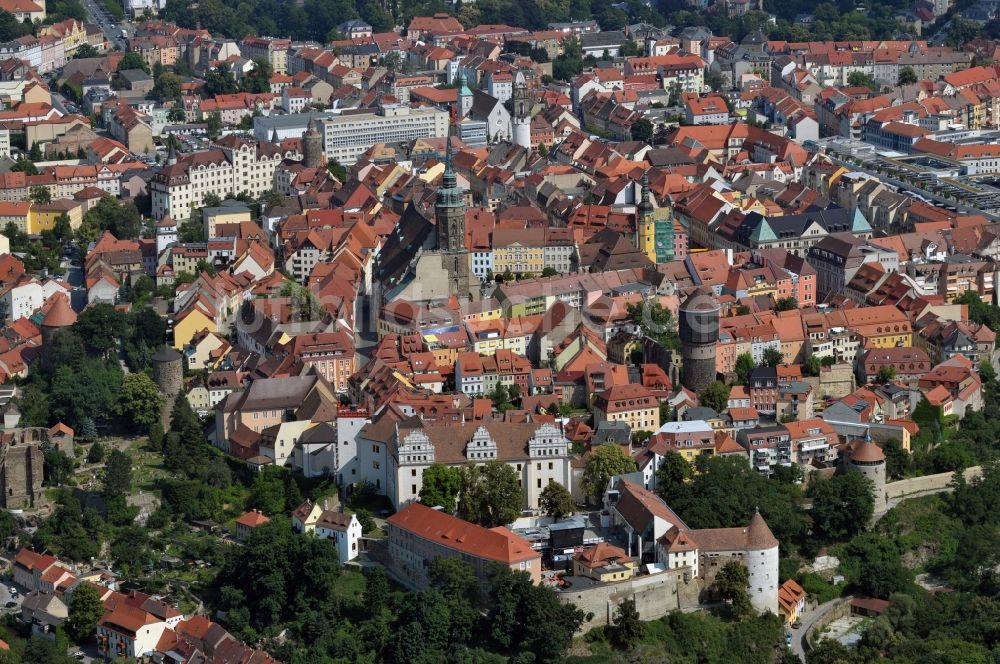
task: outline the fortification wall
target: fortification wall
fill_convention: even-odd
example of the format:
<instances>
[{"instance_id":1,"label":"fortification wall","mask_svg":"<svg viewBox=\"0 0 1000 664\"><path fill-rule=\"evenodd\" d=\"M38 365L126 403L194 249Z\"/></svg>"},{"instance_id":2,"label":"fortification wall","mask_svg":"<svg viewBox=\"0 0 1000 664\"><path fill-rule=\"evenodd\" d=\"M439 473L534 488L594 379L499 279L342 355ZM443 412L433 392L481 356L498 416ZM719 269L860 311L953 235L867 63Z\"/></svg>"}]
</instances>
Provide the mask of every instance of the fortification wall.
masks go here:
<instances>
[{"instance_id":1,"label":"fortification wall","mask_svg":"<svg viewBox=\"0 0 1000 664\"><path fill-rule=\"evenodd\" d=\"M595 585L577 589L570 588L557 593L561 602L574 604L591 618L580 627L584 631L599 626L611 624L616 609L621 602L632 598L643 621L655 620L674 610L697 607L702 584L696 579L684 581L687 568L657 574L640 576L619 583Z\"/></svg>"},{"instance_id":2,"label":"fortification wall","mask_svg":"<svg viewBox=\"0 0 1000 664\"><path fill-rule=\"evenodd\" d=\"M947 489L953 477L953 473L942 473L896 481L886 484L886 496L888 500L897 499L905 496L932 491L942 491ZM982 468L978 466L966 469L963 474L966 480L969 481L982 475Z\"/></svg>"}]
</instances>

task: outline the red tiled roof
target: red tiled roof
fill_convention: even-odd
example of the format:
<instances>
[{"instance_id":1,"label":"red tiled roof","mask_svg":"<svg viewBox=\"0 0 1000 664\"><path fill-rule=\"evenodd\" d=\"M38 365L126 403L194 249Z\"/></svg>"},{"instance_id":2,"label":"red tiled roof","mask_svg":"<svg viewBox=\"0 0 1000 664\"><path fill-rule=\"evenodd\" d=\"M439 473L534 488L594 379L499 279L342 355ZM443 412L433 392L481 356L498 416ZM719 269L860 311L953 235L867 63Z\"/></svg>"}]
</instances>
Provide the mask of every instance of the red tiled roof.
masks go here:
<instances>
[{"instance_id":1,"label":"red tiled roof","mask_svg":"<svg viewBox=\"0 0 1000 664\"><path fill-rule=\"evenodd\" d=\"M390 526L406 531L442 546L478 557L490 559L508 564L538 558L540 554L532 550L529 542L504 528L487 529L418 503L412 503L387 519Z\"/></svg>"}]
</instances>

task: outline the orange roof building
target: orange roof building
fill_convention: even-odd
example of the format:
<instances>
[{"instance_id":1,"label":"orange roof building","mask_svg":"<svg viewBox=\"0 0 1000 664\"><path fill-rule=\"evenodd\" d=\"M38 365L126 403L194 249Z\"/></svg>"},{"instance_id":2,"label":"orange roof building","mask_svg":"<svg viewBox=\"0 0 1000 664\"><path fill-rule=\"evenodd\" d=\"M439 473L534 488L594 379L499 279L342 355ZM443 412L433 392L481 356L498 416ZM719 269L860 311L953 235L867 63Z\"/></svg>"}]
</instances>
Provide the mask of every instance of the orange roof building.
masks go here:
<instances>
[{"instance_id":1,"label":"orange roof building","mask_svg":"<svg viewBox=\"0 0 1000 664\"><path fill-rule=\"evenodd\" d=\"M411 503L387 519L390 558L397 574L420 588L428 584L427 569L430 561L437 557L460 557L471 565L478 578L485 581L488 577L491 563L501 563L513 570L527 572L535 584L541 580L541 554L533 550L529 542L504 527L488 529L418 503Z\"/></svg>"}]
</instances>

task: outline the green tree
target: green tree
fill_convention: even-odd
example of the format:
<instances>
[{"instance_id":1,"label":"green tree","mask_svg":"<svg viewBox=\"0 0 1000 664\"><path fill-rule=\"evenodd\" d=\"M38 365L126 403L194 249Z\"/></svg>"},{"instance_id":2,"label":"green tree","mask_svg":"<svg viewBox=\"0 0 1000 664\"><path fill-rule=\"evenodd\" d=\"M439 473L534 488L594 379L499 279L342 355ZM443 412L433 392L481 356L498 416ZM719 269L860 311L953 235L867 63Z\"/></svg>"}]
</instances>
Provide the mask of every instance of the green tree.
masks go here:
<instances>
[{"instance_id":1,"label":"green tree","mask_svg":"<svg viewBox=\"0 0 1000 664\"><path fill-rule=\"evenodd\" d=\"M376 615L388 607L390 595L390 588L387 576L383 567L379 566L375 566L370 568L367 574L365 588L363 596L363 604L372 614Z\"/></svg>"},{"instance_id":2,"label":"green tree","mask_svg":"<svg viewBox=\"0 0 1000 664\"><path fill-rule=\"evenodd\" d=\"M954 48L960 48L976 37L979 32L980 28L978 24L972 21L954 17L950 22L945 41L946 44Z\"/></svg>"},{"instance_id":3,"label":"green tree","mask_svg":"<svg viewBox=\"0 0 1000 664\"><path fill-rule=\"evenodd\" d=\"M891 365L885 365L879 368L876 379L876 382L880 384L886 384L893 381L896 377L897 373L895 367Z\"/></svg>"},{"instance_id":4,"label":"green tree","mask_svg":"<svg viewBox=\"0 0 1000 664\"><path fill-rule=\"evenodd\" d=\"M642 56L642 52L638 44L633 39L628 39L621 43L619 50L619 54L624 57Z\"/></svg>"},{"instance_id":5,"label":"green tree","mask_svg":"<svg viewBox=\"0 0 1000 664\"><path fill-rule=\"evenodd\" d=\"M94 637L98 620L103 616L104 608L99 592L94 584L86 583L81 583L74 588L69 602L66 626L70 635L76 643L82 644Z\"/></svg>"},{"instance_id":6,"label":"green tree","mask_svg":"<svg viewBox=\"0 0 1000 664\"><path fill-rule=\"evenodd\" d=\"M29 196L32 202L41 205L51 203L51 193L48 187L44 186L33 186L31 188Z\"/></svg>"},{"instance_id":7,"label":"green tree","mask_svg":"<svg viewBox=\"0 0 1000 664\"><path fill-rule=\"evenodd\" d=\"M570 492L561 484L551 479L539 496L539 504L545 514L550 516L558 520L573 514L576 508L575 502Z\"/></svg>"},{"instance_id":8,"label":"green tree","mask_svg":"<svg viewBox=\"0 0 1000 664\"><path fill-rule=\"evenodd\" d=\"M498 565L493 568L490 579L487 621L489 634L501 647L508 648L515 646L520 652L534 654L535 659L522 659L523 662L549 662L561 659L570 645L574 634L583 622L585 613L571 604L560 602L552 588L533 584L527 573L514 571L504 566Z\"/></svg>"},{"instance_id":9,"label":"green tree","mask_svg":"<svg viewBox=\"0 0 1000 664\"><path fill-rule=\"evenodd\" d=\"M730 609L734 617L741 620L750 616L753 611L748 591L749 583L749 574L747 568L741 563L737 561L730 561L724 565L715 578L715 587L720 597L730 603Z\"/></svg>"},{"instance_id":10,"label":"green tree","mask_svg":"<svg viewBox=\"0 0 1000 664\"><path fill-rule=\"evenodd\" d=\"M611 635L614 642L619 648L628 649L638 644L645 631L644 625L641 620L634 600L630 598L624 600L618 605L613 618L613 627L611 631Z\"/></svg>"},{"instance_id":11,"label":"green tree","mask_svg":"<svg viewBox=\"0 0 1000 664\"><path fill-rule=\"evenodd\" d=\"M11 166L10 170L13 172L23 172L27 175L38 175L38 169L32 161L24 158L20 158Z\"/></svg>"},{"instance_id":12,"label":"green tree","mask_svg":"<svg viewBox=\"0 0 1000 664\"><path fill-rule=\"evenodd\" d=\"M99 441L92 444L87 456L87 463L99 463L104 459L105 453L103 445Z\"/></svg>"},{"instance_id":13,"label":"green tree","mask_svg":"<svg viewBox=\"0 0 1000 664\"><path fill-rule=\"evenodd\" d=\"M863 87L873 91L878 91L879 89L878 83L875 80L871 75L861 71L854 71L849 74L847 82L849 87Z\"/></svg>"},{"instance_id":14,"label":"green tree","mask_svg":"<svg viewBox=\"0 0 1000 664\"><path fill-rule=\"evenodd\" d=\"M128 70L141 70L149 74L149 68L141 53L134 51L130 51L125 54L119 63L117 71L120 72Z\"/></svg>"},{"instance_id":15,"label":"green tree","mask_svg":"<svg viewBox=\"0 0 1000 664\"><path fill-rule=\"evenodd\" d=\"M728 408L728 403L730 392L730 386L721 381L714 381L704 390L700 396L700 405L705 406L714 410L719 413L725 412Z\"/></svg>"},{"instance_id":16,"label":"green tree","mask_svg":"<svg viewBox=\"0 0 1000 664\"><path fill-rule=\"evenodd\" d=\"M174 73L164 71L155 78L153 93L160 101L171 100L180 98L182 93L182 82L179 76Z\"/></svg>"},{"instance_id":17,"label":"green tree","mask_svg":"<svg viewBox=\"0 0 1000 664\"><path fill-rule=\"evenodd\" d=\"M56 447L47 444L42 447L43 455L43 477L45 485L54 486L60 486L66 484L72 476L74 468L74 463L72 458L62 452Z\"/></svg>"},{"instance_id":18,"label":"green tree","mask_svg":"<svg viewBox=\"0 0 1000 664\"><path fill-rule=\"evenodd\" d=\"M244 76L241 82L242 89L247 92L257 94L266 93L270 92L270 79L272 74L272 70L269 61L263 58L258 58L254 60L254 66L252 70Z\"/></svg>"},{"instance_id":19,"label":"green tree","mask_svg":"<svg viewBox=\"0 0 1000 664\"><path fill-rule=\"evenodd\" d=\"M109 303L97 303L84 310L73 325L72 329L79 337L88 351L106 357L116 348L119 340L127 331L126 315Z\"/></svg>"},{"instance_id":20,"label":"green tree","mask_svg":"<svg viewBox=\"0 0 1000 664\"><path fill-rule=\"evenodd\" d=\"M815 533L827 541L841 541L850 538L864 530L871 519L874 511L873 487L871 481L859 472L848 472L825 479L814 478L809 487L813 505L811 511Z\"/></svg>"},{"instance_id":21,"label":"green tree","mask_svg":"<svg viewBox=\"0 0 1000 664\"><path fill-rule=\"evenodd\" d=\"M751 371L756 368L756 363L750 353L743 353L738 356L735 364L736 384L741 385L746 385Z\"/></svg>"},{"instance_id":22,"label":"green tree","mask_svg":"<svg viewBox=\"0 0 1000 664\"><path fill-rule=\"evenodd\" d=\"M667 451L655 473L656 481L656 491L669 505L673 496L677 495L683 491L686 484L692 476L692 466L680 453L673 451Z\"/></svg>"},{"instance_id":23,"label":"green tree","mask_svg":"<svg viewBox=\"0 0 1000 664\"><path fill-rule=\"evenodd\" d=\"M144 373L130 373L123 378L119 406L119 410L134 431L142 433L148 433L153 424L159 420L162 406L162 400L157 385Z\"/></svg>"},{"instance_id":24,"label":"green tree","mask_svg":"<svg viewBox=\"0 0 1000 664\"><path fill-rule=\"evenodd\" d=\"M500 460L494 459L481 466L470 464L462 467L458 507L458 515L462 518L488 528L509 524L520 516L523 506L523 493L516 473L512 467Z\"/></svg>"},{"instance_id":25,"label":"green tree","mask_svg":"<svg viewBox=\"0 0 1000 664\"><path fill-rule=\"evenodd\" d=\"M348 176L346 168L340 164L338 160L334 158L330 158L327 163L327 171L340 182L347 182Z\"/></svg>"},{"instance_id":26,"label":"green tree","mask_svg":"<svg viewBox=\"0 0 1000 664\"><path fill-rule=\"evenodd\" d=\"M79 45L73 55L73 59L80 59L101 57L99 53L93 46L88 43L84 43Z\"/></svg>"},{"instance_id":27,"label":"green tree","mask_svg":"<svg viewBox=\"0 0 1000 664\"><path fill-rule=\"evenodd\" d=\"M114 449L110 454L106 463L102 479L104 497L109 498L124 497L130 492L132 480L132 462L130 457L120 450Z\"/></svg>"},{"instance_id":28,"label":"green tree","mask_svg":"<svg viewBox=\"0 0 1000 664\"><path fill-rule=\"evenodd\" d=\"M602 444L593 449L589 458L586 463L583 478L583 487L588 498L592 498L595 503L599 503L612 477L634 472L636 468L635 462L618 444Z\"/></svg>"},{"instance_id":29,"label":"green tree","mask_svg":"<svg viewBox=\"0 0 1000 664\"><path fill-rule=\"evenodd\" d=\"M706 73L704 78L705 84L711 88L713 92L719 92L725 86L725 81L720 71L711 70Z\"/></svg>"},{"instance_id":30,"label":"green tree","mask_svg":"<svg viewBox=\"0 0 1000 664\"><path fill-rule=\"evenodd\" d=\"M641 117L633 123L630 129L630 136L632 140L648 143L651 139L653 134L653 125L651 121L645 117Z\"/></svg>"},{"instance_id":31,"label":"green tree","mask_svg":"<svg viewBox=\"0 0 1000 664\"><path fill-rule=\"evenodd\" d=\"M659 343L665 348L680 351L680 340L678 335L676 322L670 310L664 307L654 300L647 300L640 304L627 304L626 312L632 322L639 327L642 332Z\"/></svg>"},{"instance_id":32,"label":"green tree","mask_svg":"<svg viewBox=\"0 0 1000 664\"><path fill-rule=\"evenodd\" d=\"M559 271L552 267L544 267L541 273L541 277L546 278L559 275Z\"/></svg>"},{"instance_id":33,"label":"green tree","mask_svg":"<svg viewBox=\"0 0 1000 664\"><path fill-rule=\"evenodd\" d=\"M34 162L42 161L43 157L40 143L36 141L37 142L33 142L29 151L29 158Z\"/></svg>"},{"instance_id":34,"label":"green tree","mask_svg":"<svg viewBox=\"0 0 1000 664\"><path fill-rule=\"evenodd\" d=\"M217 111L213 111L208 115L206 126L206 133L210 139L214 140L220 136L222 132L222 121L221 114Z\"/></svg>"},{"instance_id":35,"label":"green tree","mask_svg":"<svg viewBox=\"0 0 1000 664\"><path fill-rule=\"evenodd\" d=\"M462 478L460 469L451 467L438 463L434 463L424 470L422 477L422 484L419 496L422 503L429 506L441 506L448 513L454 512L456 499L461 486Z\"/></svg>"},{"instance_id":36,"label":"green tree","mask_svg":"<svg viewBox=\"0 0 1000 664\"><path fill-rule=\"evenodd\" d=\"M903 565L899 543L876 533L861 533L844 546L840 569L850 584L856 588L858 592L876 597L887 598L894 593L907 590L912 584L913 574Z\"/></svg>"},{"instance_id":37,"label":"green tree","mask_svg":"<svg viewBox=\"0 0 1000 664\"><path fill-rule=\"evenodd\" d=\"M237 93L238 86L232 72L224 64L211 69L206 73L205 78L204 91L205 95L213 97L219 95Z\"/></svg>"},{"instance_id":38,"label":"green tree","mask_svg":"<svg viewBox=\"0 0 1000 664\"><path fill-rule=\"evenodd\" d=\"M793 297L789 296L789 297L780 298L776 301L774 310L780 312L798 309L798 301Z\"/></svg>"},{"instance_id":39,"label":"green tree","mask_svg":"<svg viewBox=\"0 0 1000 664\"><path fill-rule=\"evenodd\" d=\"M56 217L53 233L58 240L64 242L72 239L73 235L73 231L69 217L66 213L62 213Z\"/></svg>"},{"instance_id":40,"label":"green tree","mask_svg":"<svg viewBox=\"0 0 1000 664\"><path fill-rule=\"evenodd\" d=\"M913 67L907 65L899 69L898 84L901 86L912 85L918 82L918 77Z\"/></svg>"},{"instance_id":41,"label":"green tree","mask_svg":"<svg viewBox=\"0 0 1000 664\"><path fill-rule=\"evenodd\" d=\"M773 347L767 347L764 351L762 359L763 366L774 367L781 365L784 361L784 357L782 353L779 349Z\"/></svg>"}]
</instances>

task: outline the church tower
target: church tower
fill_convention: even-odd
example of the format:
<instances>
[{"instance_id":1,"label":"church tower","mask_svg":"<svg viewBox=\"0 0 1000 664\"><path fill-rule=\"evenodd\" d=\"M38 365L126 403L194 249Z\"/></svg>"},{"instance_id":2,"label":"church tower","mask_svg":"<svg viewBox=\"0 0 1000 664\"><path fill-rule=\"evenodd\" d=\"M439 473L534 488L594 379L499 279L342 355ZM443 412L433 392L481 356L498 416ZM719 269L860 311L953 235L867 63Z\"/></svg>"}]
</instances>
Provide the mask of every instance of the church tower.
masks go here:
<instances>
[{"instance_id":1,"label":"church tower","mask_svg":"<svg viewBox=\"0 0 1000 664\"><path fill-rule=\"evenodd\" d=\"M657 257L655 237L655 212L650 193L648 174L644 171L641 181L641 195L636 214L636 232L635 243L637 248L653 262L657 263Z\"/></svg>"},{"instance_id":2,"label":"church tower","mask_svg":"<svg viewBox=\"0 0 1000 664\"><path fill-rule=\"evenodd\" d=\"M473 93L467 84L467 80L465 74L461 73L459 79L459 84L457 100L458 102L458 121L469 116L473 103Z\"/></svg>"},{"instance_id":3,"label":"church tower","mask_svg":"<svg viewBox=\"0 0 1000 664\"><path fill-rule=\"evenodd\" d=\"M466 210L464 193L458 186L456 174L453 170L451 136L449 131L446 149L445 170L441 187L438 189L435 206L435 216L437 229L438 249L442 257L442 264L448 272L449 290L452 295L468 295L469 273L469 256L466 244L466 231L465 216Z\"/></svg>"},{"instance_id":4,"label":"church tower","mask_svg":"<svg viewBox=\"0 0 1000 664\"><path fill-rule=\"evenodd\" d=\"M512 120L513 128L512 135L514 144L527 149L531 147L530 120L530 101L524 77L519 70L515 76L513 95L513 115Z\"/></svg>"},{"instance_id":5,"label":"church tower","mask_svg":"<svg viewBox=\"0 0 1000 664\"><path fill-rule=\"evenodd\" d=\"M309 168L322 169L325 165L323 138L319 130L314 117L310 115L310 119L305 133L303 137L303 165Z\"/></svg>"}]
</instances>

